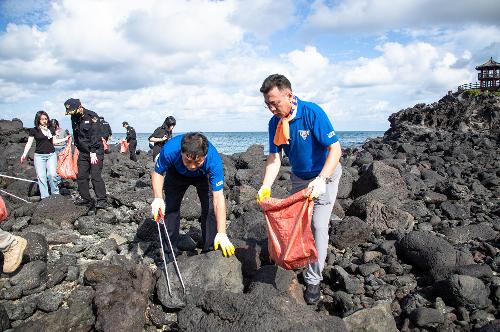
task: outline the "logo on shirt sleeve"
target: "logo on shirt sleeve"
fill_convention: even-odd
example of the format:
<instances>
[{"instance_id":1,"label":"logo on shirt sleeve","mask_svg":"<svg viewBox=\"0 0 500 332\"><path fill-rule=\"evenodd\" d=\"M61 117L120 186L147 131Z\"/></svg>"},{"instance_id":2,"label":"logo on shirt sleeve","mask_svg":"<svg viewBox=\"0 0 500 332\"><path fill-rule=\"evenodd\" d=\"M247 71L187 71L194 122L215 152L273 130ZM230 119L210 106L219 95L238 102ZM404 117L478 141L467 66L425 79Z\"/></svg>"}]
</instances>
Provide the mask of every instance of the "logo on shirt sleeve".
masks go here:
<instances>
[{"instance_id":1,"label":"logo on shirt sleeve","mask_svg":"<svg viewBox=\"0 0 500 332\"><path fill-rule=\"evenodd\" d=\"M306 140L310 133L310 131L308 130L299 130L299 132L298 130L299 134L303 140Z\"/></svg>"},{"instance_id":2,"label":"logo on shirt sleeve","mask_svg":"<svg viewBox=\"0 0 500 332\"><path fill-rule=\"evenodd\" d=\"M216 187L218 187L222 185L223 185L223 181L222 180L216 183Z\"/></svg>"},{"instance_id":3,"label":"logo on shirt sleeve","mask_svg":"<svg viewBox=\"0 0 500 332\"><path fill-rule=\"evenodd\" d=\"M335 136L335 132L333 129L331 132L327 134L328 139L329 138L333 138L331 137Z\"/></svg>"}]
</instances>

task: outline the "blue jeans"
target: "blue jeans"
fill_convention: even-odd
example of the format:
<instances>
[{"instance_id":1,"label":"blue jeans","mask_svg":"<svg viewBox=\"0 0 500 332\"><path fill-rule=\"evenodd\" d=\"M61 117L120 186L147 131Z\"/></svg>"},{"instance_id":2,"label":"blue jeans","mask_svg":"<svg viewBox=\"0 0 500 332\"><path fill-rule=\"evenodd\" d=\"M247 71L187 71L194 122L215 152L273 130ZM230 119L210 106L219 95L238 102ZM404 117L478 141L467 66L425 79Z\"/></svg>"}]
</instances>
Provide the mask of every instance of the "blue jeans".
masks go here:
<instances>
[{"instance_id":1,"label":"blue jeans","mask_svg":"<svg viewBox=\"0 0 500 332\"><path fill-rule=\"evenodd\" d=\"M48 186L50 186L50 190L51 194L59 194L59 190L56 183L57 169L57 156L55 153L45 154L40 154L34 153L34 160L35 168L37 176L39 189L40 193L42 199L49 196Z\"/></svg>"}]
</instances>

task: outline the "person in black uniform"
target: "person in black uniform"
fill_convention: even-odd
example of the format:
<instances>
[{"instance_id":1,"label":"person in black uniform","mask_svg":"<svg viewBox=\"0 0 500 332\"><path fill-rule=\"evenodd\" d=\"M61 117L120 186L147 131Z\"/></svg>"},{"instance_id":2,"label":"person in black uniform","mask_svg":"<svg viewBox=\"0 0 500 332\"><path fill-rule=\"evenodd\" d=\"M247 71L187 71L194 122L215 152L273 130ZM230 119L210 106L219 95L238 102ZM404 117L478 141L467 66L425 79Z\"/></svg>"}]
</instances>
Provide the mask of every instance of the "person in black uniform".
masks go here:
<instances>
[{"instance_id":1,"label":"person in black uniform","mask_svg":"<svg viewBox=\"0 0 500 332\"><path fill-rule=\"evenodd\" d=\"M66 110L66 115L71 115L74 142L79 152L77 163L78 172L77 179L78 189L80 196L74 203L78 205L84 205L90 207L94 206L94 201L90 195L89 186L89 177L90 175L96 198L95 208L99 209L103 209L107 207L106 192L105 184L101 176L104 158L104 149L101 136L99 120L99 116L94 112L84 108L81 104L80 100L71 98L64 103Z\"/></svg>"},{"instance_id":2,"label":"person in black uniform","mask_svg":"<svg viewBox=\"0 0 500 332\"><path fill-rule=\"evenodd\" d=\"M176 119L172 116L168 116L160 127L156 128L154 132L148 138L149 142L154 143L153 150L153 158L156 162L156 158L159 154L163 146L172 136L172 131L176 124Z\"/></svg>"},{"instance_id":3,"label":"person in black uniform","mask_svg":"<svg viewBox=\"0 0 500 332\"><path fill-rule=\"evenodd\" d=\"M101 116L99 119L101 127L102 136L100 136L106 140L107 143L111 138L112 136L112 131L110 126L108 122Z\"/></svg>"},{"instance_id":4,"label":"person in black uniform","mask_svg":"<svg viewBox=\"0 0 500 332\"><path fill-rule=\"evenodd\" d=\"M105 154L109 154L110 152L109 145L108 143L111 138L112 134L111 128L109 124L104 118L105 117L99 117L100 137L102 138L103 142L104 150Z\"/></svg>"},{"instance_id":5,"label":"person in black uniform","mask_svg":"<svg viewBox=\"0 0 500 332\"><path fill-rule=\"evenodd\" d=\"M136 153L137 141L135 129L128 124L128 122L124 122L122 123L123 127L127 130L126 136L126 140L129 144L129 147L130 159L134 161L137 161Z\"/></svg>"}]
</instances>

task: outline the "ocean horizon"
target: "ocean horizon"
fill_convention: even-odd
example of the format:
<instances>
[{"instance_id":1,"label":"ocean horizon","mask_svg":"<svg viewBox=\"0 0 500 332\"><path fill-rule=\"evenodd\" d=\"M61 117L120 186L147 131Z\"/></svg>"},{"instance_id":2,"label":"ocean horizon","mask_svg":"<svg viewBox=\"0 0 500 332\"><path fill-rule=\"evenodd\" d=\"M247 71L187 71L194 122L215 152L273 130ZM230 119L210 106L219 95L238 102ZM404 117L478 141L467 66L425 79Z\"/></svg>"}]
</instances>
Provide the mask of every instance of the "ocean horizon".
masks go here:
<instances>
[{"instance_id":1,"label":"ocean horizon","mask_svg":"<svg viewBox=\"0 0 500 332\"><path fill-rule=\"evenodd\" d=\"M260 144L264 146L265 153L268 152L268 132L203 132L211 143L215 146L219 153L229 155L246 151L251 145ZM342 148L351 148L361 146L367 139L384 136L385 131L337 131ZM152 134L149 133L137 133L138 149L144 151L149 151L148 137ZM125 138L126 133L113 133L111 144L119 143L120 140ZM174 133L175 136L185 133Z\"/></svg>"}]
</instances>

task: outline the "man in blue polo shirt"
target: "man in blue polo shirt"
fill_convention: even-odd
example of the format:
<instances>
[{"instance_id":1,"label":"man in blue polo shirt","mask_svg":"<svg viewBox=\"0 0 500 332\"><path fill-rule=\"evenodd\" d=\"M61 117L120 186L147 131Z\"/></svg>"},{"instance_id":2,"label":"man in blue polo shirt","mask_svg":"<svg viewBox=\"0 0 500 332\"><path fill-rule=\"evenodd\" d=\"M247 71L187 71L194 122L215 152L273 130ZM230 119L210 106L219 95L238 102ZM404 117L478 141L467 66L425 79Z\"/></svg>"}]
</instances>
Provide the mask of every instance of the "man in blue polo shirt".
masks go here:
<instances>
[{"instance_id":1,"label":"man in blue polo shirt","mask_svg":"<svg viewBox=\"0 0 500 332\"><path fill-rule=\"evenodd\" d=\"M257 199L261 201L271 196L271 187L279 171L281 164L282 150L288 156L292 169L291 181L293 194L307 187L311 189L311 197L315 199L312 224L312 229L318 253L318 261L308 265L304 275L306 286L304 297L308 304L316 304L320 299L320 283L322 279L322 271L326 260L329 237L328 231L330 218L335 201L342 170L339 162L341 154L341 147L332 125L324 111L316 104L298 99L292 92L291 83L284 75L274 74L265 79L260 90L263 94L266 105L273 115L269 122L269 155L267 159L263 183L258 193Z\"/></svg>"},{"instance_id":2,"label":"man in blue polo shirt","mask_svg":"<svg viewBox=\"0 0 500 332\"><path fill-rule=\"evenodd\" d=\"M165 223L176 255L179 235L180 219L180 207L184 194L190 185L195 186L201 203L201 225L204 244L203 251L217 250L220 245L224 256L230 256L234 254L235 249L226 234L226 206L223 192L224 182L224 175L222 161L215 147L200 133L189 133L171 138L162 148L155 164L155 169L152 173L152 183L154 199L151 205L154 219L158 221L158 213L160 209L165 216ZM210 208L210 188L213 195L213 209ZM165 195L163 199L163 189Z\"/></svg>"}]
</instances>

